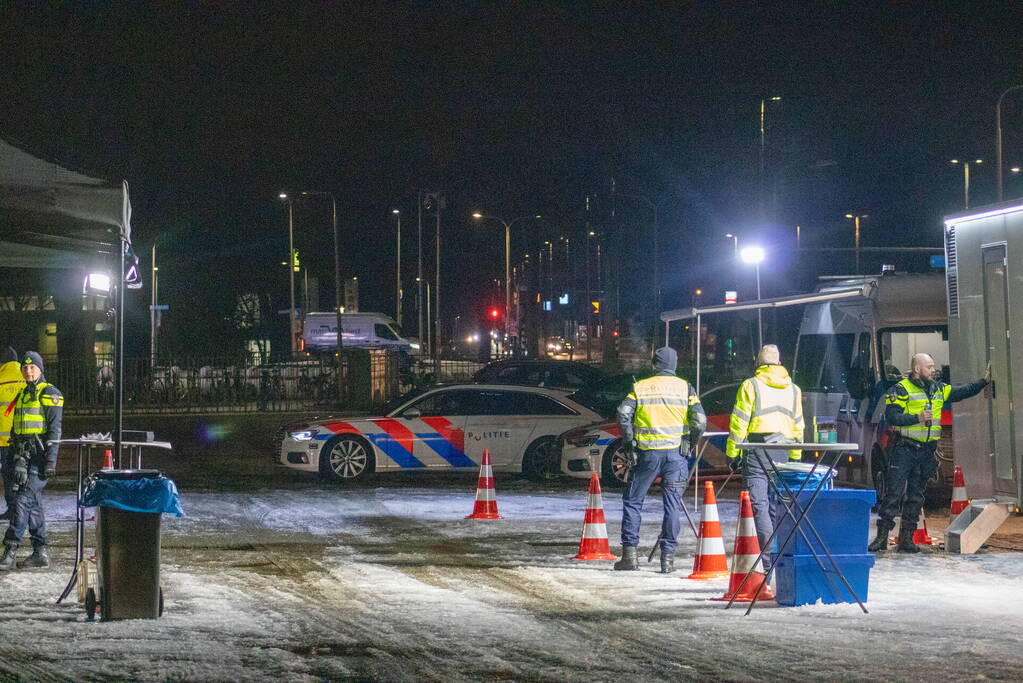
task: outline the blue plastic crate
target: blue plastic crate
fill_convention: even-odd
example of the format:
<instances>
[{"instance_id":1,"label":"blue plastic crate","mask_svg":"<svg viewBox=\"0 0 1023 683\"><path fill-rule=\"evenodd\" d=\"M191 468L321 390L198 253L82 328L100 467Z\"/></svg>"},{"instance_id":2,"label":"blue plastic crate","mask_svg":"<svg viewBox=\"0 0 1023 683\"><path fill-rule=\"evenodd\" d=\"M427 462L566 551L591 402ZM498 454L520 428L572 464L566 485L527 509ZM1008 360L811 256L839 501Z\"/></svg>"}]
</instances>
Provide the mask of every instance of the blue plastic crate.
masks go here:
<instances>
[{"instance_id":1,"label":"blue plastic crate","mask_svg":"<svg viewBox=\"0 0 1023 683\"><path fill-rule=\"evenodd\" d=\"M821 490L807 516L832 554L853 555L867 552L870 529L870 511L876 500L876 491L868 490L835 488L830 490ZM806 541L797 530L784 550L785 555L811 555L811 546L819 553L824 553L819 542L805 521L800 525L806 536ZM778 530L776 543L779 547L792 528L793 520L779 507L776 522ZM804 491L798 495L799 504L804 507L811 497L812 491ZM794 509L793 513L798 517L800 512Z\"/></svg>"},{"instance_id":2,"label":"blue plastic crate","mask_svg":"<svg viewBox=\"0 0 1023 683\"><path fill-rule=\"evenodd\" d=\"M796 606L815 603L819 600L826 604L855 603L855 599L837 574L831 571L825 576L813 555L778 556L775 566L775 591L777 604L785 606ZM845 555L832 555L857 597L865 603L868 599L870 569L874 566L875 556L870 553ZM826 556L820 555L820 561L826 569L831 570L831 565Z\"/></svg>"}]
</instances>

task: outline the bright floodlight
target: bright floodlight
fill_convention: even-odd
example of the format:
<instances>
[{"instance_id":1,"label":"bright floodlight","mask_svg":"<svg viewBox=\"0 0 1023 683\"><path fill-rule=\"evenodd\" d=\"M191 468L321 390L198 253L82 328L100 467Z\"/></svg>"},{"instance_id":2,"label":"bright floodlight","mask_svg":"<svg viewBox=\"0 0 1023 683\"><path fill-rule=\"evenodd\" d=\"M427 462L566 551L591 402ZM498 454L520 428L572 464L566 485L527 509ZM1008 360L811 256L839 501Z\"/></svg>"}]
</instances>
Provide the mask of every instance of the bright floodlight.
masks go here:
<instances>
[{"instance_id":1,"label":"bright floodlight","mask_svg":"<svg viewBox=\"0 0 1023 683\"><path fill-rule=\"evenodd\" d=\"M111 290L111 277L105 273L89 273L85 279L84 290L85 294L104 296L109 294Z\"/></svg>"},{"instance_id":2,"label":"bright floodlight","mask_svg":"<svg viewBox=\"0 0 1023 683\"><path fill-rule=\"evenodd\" d=\"M741 258L745 263L758 264L764 260L765 254L763 248L756 246L749 246L742 249L740 253Z\"/></svg>"}]
</instances>

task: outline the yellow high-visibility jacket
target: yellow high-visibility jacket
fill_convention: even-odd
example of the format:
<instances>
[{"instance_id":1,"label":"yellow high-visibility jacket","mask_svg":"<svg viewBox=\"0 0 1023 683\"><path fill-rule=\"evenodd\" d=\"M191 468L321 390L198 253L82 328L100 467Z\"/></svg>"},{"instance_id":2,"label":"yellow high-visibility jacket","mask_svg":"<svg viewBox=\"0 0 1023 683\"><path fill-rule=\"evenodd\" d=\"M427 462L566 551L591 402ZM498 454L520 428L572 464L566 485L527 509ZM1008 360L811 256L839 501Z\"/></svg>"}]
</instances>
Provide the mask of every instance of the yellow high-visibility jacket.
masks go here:
<instances>
[{"instance_id":1,"label":"yellow high-visibility jacket","mask_svg":"<svg viewBox=\"0 0 1023 683\"><path fill-rule=\"evenodd\" d=\"M20 363L16 361L10 361L0 365L0 447L9 446L11 428L13 420L13 409L8 411L9 406L25 386L25 382L21 374Z\"/></svg>"},{"instance_id":2,"label":"yellow high-visibility jacket","mask_svg":"<svg viewBox=\"0 0 1023 683\"><path fill-rule=\"evenodd\" d=\"M792 381L786 369L779 365L765 365L759 367L752 378L746 379L740 386L730 420L729 436L726 447L726 456L733 459L741 454L735 444L746 440L750 434L768 434L779 433L799 441L803 438L804 428L801 391ZM799 459L802 451L792 450L789 454L790 459Z\"/></svg>"}]
</instances>

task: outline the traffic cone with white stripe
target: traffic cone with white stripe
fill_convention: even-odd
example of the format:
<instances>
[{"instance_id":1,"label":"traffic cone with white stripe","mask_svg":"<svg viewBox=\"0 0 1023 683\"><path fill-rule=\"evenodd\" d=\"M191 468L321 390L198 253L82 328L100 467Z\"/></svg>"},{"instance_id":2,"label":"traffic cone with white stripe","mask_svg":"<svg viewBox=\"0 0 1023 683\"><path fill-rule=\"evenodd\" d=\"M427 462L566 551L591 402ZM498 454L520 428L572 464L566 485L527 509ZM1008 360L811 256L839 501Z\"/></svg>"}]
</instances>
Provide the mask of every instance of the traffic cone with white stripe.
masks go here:
<instances>
[{"instance_id":1,"label":"traffic cone with white stripe","mask_svg":"<svg viewBox=\"0 0 1023 683\"><path fill-rule=\"evenodd\" d=\"M488 449L484 449L480 470L473 513L465 519L502 519L498 513L490 453Z\"/></svg>"},{"instance_id":2,"label":"traffic cone with white stripe","mask_svg":"<svg viewBox=\"0 0 1023 683\"><path fill-rule=\"evenodd\" d=\"M617 560L616 556L611 554L609 544L603 507L601 491L598 474L592 473L590 480L587 508L585 512L583 529L578 554L572 559L577 560Z\"/></svg>"},{"instance_id":3,"label":"traffic cone with white stripe","mask_svg":"<svg viewBox=\"0 0 1023 683\"><path fill-rule=\"evenodd\" d=\"M744 490L740 495L740 513L734 546L729 586L724 596L712 600L733 600L737 602L752 602L759 588L760 594L755 598L759 600L771 600L775 598L773 591L767 586L760 588L766 578L761 561L757 561L760 555L759 541L757 536L749 492Z\"/></svg>"},{"instance_id":4,"label":"traffic cone with white stripe","mask_svg":"<svg viewBox=\"0 0 1023 683\"><path fill-rule=\"evenodd\" d=\"M953 491L950 509L950 516L955 517L968 507L969 504L966 492L963 472L961 467L957 465L954 470Z\"/></svg>"},{"instance_id":5,"label":"traffic cone with white stripe","mask_svg":"<svg viewBox=\"0 0 1023 683\"><path fill-rule=\"evenodd\" d=\"M693 571L687 578L697 580L707 580L727 577L729 575L713 484L708 481L705 485L705 497L701 515L700 533Z\"/></svg>"},{"instance_id":6,"label":"traffic cone with white stripe","mask_svg":"<svg viewBox=\"0 0 1023 683\"><path fill-rule=\"evenodd\" d=\"M916 528L913 535L912 542L917 545L934 545L933 538L929 535L926 524L925 509L921 508ZM897 544L898 534L889 538L890 542ZM901 527L901 518L900 525Z\"/></svg>"}]
</instances>

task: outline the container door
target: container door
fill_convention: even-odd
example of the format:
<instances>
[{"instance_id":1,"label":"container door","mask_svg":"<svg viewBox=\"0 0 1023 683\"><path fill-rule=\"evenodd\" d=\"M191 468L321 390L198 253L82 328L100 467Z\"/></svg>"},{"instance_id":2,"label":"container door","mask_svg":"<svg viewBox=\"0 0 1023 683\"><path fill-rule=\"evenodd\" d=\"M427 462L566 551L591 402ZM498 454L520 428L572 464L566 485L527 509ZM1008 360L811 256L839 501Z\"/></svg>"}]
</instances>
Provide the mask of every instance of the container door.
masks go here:
<instances>
[{"instance_id":1,"label":"container door","mask_svg":"<svg viewBox=\"0 0 1023 683\"><path fill-rule=\"evenodd\" d=\"M987 357L991 364L994 385L989 402L990 443L994 459L994 489L997 494L1015 496L1018 489L1016 480L1014 425L1010 349L1006 246L1002 244L983 248L983 275L986 339L988 350Z\"/></svg>"}]
</instances>

